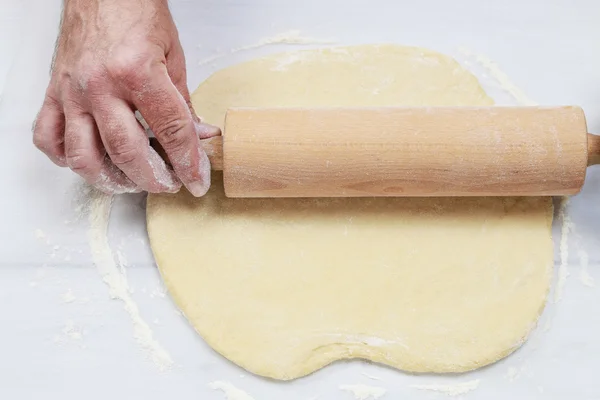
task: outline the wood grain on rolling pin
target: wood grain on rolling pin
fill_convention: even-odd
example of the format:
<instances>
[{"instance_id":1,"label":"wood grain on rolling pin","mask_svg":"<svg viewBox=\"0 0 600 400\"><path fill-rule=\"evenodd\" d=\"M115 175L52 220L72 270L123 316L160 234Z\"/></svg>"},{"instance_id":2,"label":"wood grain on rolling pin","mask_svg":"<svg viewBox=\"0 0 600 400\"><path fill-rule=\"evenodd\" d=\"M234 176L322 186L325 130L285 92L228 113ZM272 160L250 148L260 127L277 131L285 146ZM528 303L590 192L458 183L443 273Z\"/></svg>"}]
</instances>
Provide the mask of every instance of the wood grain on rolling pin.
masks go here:
<instances>
[{"instance_id":1,"label":"wood grain on rolling pin","mask_svg":"<svg viewBox=\"0 0 600 400\"><path fill-rule=\"evenodd\" d=\"M238 108L227 111L223 142L223 168L226 195L230 197L347 197L370 196L459 196L564 195L577 193L583 184L588 158L587 128L583 111L577 107L484 107L394 108L372 108L264 109Z\"/></svg>"}]
</instances>

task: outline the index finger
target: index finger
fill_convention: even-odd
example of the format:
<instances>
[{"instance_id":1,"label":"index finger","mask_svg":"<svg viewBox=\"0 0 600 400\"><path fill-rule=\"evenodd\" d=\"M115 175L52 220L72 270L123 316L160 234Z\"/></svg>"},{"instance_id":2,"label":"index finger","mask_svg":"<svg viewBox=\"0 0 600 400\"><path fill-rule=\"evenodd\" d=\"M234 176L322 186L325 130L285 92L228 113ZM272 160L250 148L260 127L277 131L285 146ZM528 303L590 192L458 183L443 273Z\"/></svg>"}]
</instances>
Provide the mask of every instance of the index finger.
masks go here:
<instances>
[{"instance_id":1,"label":"index finger","mask_svg":"<svg viewBox=\"0 0 600 400\"><path fill-rule=\"evenodd\" d=\"M203 196L210 186L210 163L206 154L200 145L198 134L198 122L194 121L188 105L169 77L165 66L161 64L149 80L145 84L133 89L131 101L144 118L165 151L178 177L191 193L197 197Z\"/></svg>"}]
</instances>

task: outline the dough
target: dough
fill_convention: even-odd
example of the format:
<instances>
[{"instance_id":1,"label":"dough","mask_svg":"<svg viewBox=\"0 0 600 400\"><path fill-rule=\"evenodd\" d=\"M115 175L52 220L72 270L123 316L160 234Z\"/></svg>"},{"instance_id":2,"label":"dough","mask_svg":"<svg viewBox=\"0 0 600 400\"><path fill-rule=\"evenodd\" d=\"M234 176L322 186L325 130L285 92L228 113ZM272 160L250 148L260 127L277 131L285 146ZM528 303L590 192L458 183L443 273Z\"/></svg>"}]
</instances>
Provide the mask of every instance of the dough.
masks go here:
<instances>
[{"instance_id":1,"label":"dough","mask_svg":"<svg viewBox=\"0 0 600 400\"><path fill-rule=\"evenodd\" d=\"M195 199L185 192L174 195L149 195L147 211L149 236L157 264L169 291L196 331L218 352L250 372L283 380L304 376L338 359L363 358L413 372L461 372L481 367L508 355L522 344L543 309L551 278L553 259L551 233L552 207L551 198L355 199L226 199L223 194L221 176L215 173L213 186L205 198ZM221 125L227 106L442 105L485 105L493 103L472 75L449 57L423 49L386 45L302 51L261 58L221 70L202 83L191 98L208 122Z\"/></svg>"}]
</instances>

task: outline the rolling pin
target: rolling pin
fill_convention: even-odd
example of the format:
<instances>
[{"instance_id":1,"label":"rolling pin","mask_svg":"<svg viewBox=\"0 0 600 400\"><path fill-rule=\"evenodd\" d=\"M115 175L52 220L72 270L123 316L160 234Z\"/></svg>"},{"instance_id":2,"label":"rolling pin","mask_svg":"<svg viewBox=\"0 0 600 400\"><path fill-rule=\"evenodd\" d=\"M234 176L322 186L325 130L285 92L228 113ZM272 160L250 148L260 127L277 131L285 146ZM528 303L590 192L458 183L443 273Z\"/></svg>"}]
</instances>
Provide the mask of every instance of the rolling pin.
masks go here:
<instances>
[{"instance_id":1,"label":"rolling pin","mask_svg":"<svg viewBox=\"0 0 600 400\"><path fill-rule=\"evenodd\" d=\"M424 196L513 196L570 195L578 193L584 182L587 166L600 163L600 136L588 134L584 113L578 106L558 107L418 107L334 108L232 108L227 111L222 136L201 141L214 169L223 171L225 195L229 197L315 197Z\"/></svg>"}]
</instances>

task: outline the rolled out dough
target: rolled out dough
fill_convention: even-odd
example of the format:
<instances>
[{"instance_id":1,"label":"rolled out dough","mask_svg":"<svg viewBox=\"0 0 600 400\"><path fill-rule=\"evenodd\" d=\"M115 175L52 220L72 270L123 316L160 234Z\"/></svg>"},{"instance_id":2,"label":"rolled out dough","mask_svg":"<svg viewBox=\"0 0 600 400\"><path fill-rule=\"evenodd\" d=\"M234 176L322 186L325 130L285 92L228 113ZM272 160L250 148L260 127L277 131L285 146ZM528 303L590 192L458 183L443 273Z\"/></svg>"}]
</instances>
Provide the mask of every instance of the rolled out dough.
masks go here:
<instances>
[{"instance_id":1,"label":"rolled out dough","mask_svg":"<svg viewBox=\"0 0 600 400\"><path fill-rule=\"evenodd\" d=\"M283 380L304 376L338 359L362 358L414 372L462 372L490 364L517 349L534 326L545 303L550 281L553 256L551 236L552 207L551 198L375 199L226 199L219 174L210 191L202 200L183 192L175 195L149 195L147 211L149 237L156 260L169 291L194 328L215 350L252 373ZM221 125L226 108L233 106L492 105L475 78L451 58L425 49L385 45L301 51L262 58L220 70L202 83L192 96L194 105L208 122Z\"/></svg>"}]
</instances>

